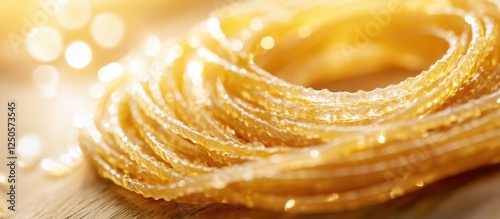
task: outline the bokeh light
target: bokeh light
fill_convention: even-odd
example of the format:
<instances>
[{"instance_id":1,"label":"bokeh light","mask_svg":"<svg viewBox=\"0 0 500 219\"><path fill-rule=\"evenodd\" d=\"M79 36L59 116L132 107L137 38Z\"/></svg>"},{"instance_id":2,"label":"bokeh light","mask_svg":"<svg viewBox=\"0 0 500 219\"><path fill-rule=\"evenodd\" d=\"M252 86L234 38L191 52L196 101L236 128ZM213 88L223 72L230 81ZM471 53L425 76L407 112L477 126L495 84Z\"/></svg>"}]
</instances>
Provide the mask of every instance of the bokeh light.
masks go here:
<instances>
[{"instance_id":1,"label":"bokeh light","mask_svg":"<svg viewBox=\"0 0 500 219\"><path fill-rule=\"evenodd\" d=\"M90 20L91 14L91 8L89 2L86 0L73 0L63 4L62 4L56 15L56 19L59 24L65 28L70 29L77 29L82 27Z\"/></svg>"},{"instance_id":2,"label":"bokeh light","mask_svg":"<svg viewBox=\"0 0 500 219\"><path fill-rule=\"evenodd\" d=\"M155 56L156 55L160 52L162 44L161 43L160 39L156 35L150 34L146 39L142 46L141 47L141 51L147 55L151 57Z\"/></svg>"},{"instance_id":3,"label":"bokeh light","mask_svg":"<svg viewBox=\"0 0 500 219\"><path fill-rule=\"evenodd\" d=\"M59 81L59 74L56 68L50 65L39 65L34 71L32 75L32 78L34 83L39 89L40 93L42 97L47 98L51 97L55 95L57 90L57 86Z\"/></svg>"},{"instance_id":4,"label":"bokeh light","mask_svg":"<svg viewBox=\"0 0 500 219\"><path fill-rule=\"evenodd\" d=\"M108 83L112 81L114 79L120 76L123 72L123 68L119 63L113 62L101 68L98 72L98 80L104 83Z\"/></svg>"},{"instance_id":5,"label":"bokeh light","mask_svg":"<svg viewBox=\"0 0 500 219\"><path fill-rule=\"evenodd\" d=\"M194 36L193 36L188 39L188 43L191 47L196 48L200 45L200 41L198 37Z\"/></svg>"},{"instance_id":6,"label":"bokeh light","mask_svg":"<svg viewBox=\"0 0 500 219\"><path fill-rule=\"evenodd\" d=\"M89 122L92 122L93 118L93 114L88 111L81 109L80 109L73 112L73 125L78 128L82 128L86 126Z\"/></svg>"},{"instance_id":7,"label":"bokeh light","mask_svg":"<svg viewBox=\"0 0 500 219\"><path fill-rule=\"evenodd\" d=\"M96 99L101 98L104 94L106 90L106 88L104 84L100 82L96 82L96 83L91 84L89 88L89 93L91 97Z\"/></svg>"},{"instance_id":8,"label":"bokeh light","mask_svg":"<svg viewBox=\"0 0 500 219\"><path fill-rule=\"evenodd\" d=\"M43 171L48 175L55 177L59 177L64 176L72 172L73 168L56 160L46 158L41 161L41 165L40 165Z\"/></svg>"},{"instance_id":9,"label":"bokeh light","mask_svg":"<svg viewBox=\"0 0 500 219\"><path fill-rule=\"evenodd\" d=\"M261 19L257 18L253 18L250 23L250 28L255 31L257 31L261 29L262 29L263 25L263 23Z\"/></svg>"},{"instance_id":10,"label":"bokeh light","mask_svg":"<svg viewBox=\"0 0 500 219\"><path fill-rule=\"evenodd\" d=\"M42 138L37 134L29 132L21 136L18 143L17 149L18 159L18 163L20 167L30 167L34 165L39 161L43 145Z\"/></svg>"},{"instance_id":11,"label":"bokeh light","mask_svg":"<svg viewBox=\"0 0 500 219\"><path fill-rule=\"evenodd\" d=\"M194 60L192 61L191 61L187 64L186 71L189 77L195 85L199 85L203 82L203 78L201 76L202 73L204 68L204 64L202 61L198 60Z\"/></svg>"},{"instance_id":12,"label":"bokeh light","mask_svg":"<svg viewBox=\"0 0 500 219\"><path fill-rule=\"evenodd\" d=\"M267 37L262 38L261 43L261 45L264 49L269 50L273 48L275 44L273 37L269 36L265 36Z\"/></svg>"},{"instance_id":13,"label":"bokeh light","mask_svg":"<svg viewBox=\"0 0 500 219\"><path fill-rule=\"evenodd\" d=\"M8 185L7 177L2 173L0 176L0 187L2 187L2 188Z\"/></svg>"},{"instance_id":14,"label":"bokeh light","mask_svg":"<svg viewBox=\"0 0 500 219\"><path fill-rule=\"evenodd\" d=\"M234 40L231 44L231 48L235 51L240 51L243 47L243 42L240 40Z\"/></svg>"},{"instance_id":15,"label":"bokeh light","mask_svg":"<svg viewBox=\"0 0 500 219\"><path fill-rule=\"evenodd\" d=\"M311 31L310 27L306 26L301 26L298 31L299 36L302 38L306 38L310 36L311 35Z\"/></svg>"},{"instance_id":16,"label":"bokeh light","mask_svg":"<svg viewBox=\"0 0 500 219\"><path fill-rule=\"evenodd\" d=\"M144 60L140 59L135 59L131 61L130 61L128 65L129 70L133 73L136 73L141 72L146 69L146 64Z\"/></svg>"},{"instance_id":17,"label":"bokeh light","mask_svg":"<svg viewBox=\"0 0 500 219\"><path fill-rule=\"evenodd\" d=\"M90 62L92 58L92 52L90 48L85 42L78 41L70 44L67 48L65 53L65 57L67 62L70 66L74 68L79 69L86 67Z\"/></svg>"},{"instance_id":18,"label":"bokeh light","mask_svg":"<svg viewBox=\"0 0 500 219\"><path fill-rule=\"evenodd\" d=\"M121 17L114 13L101 13L94 18L91 25L91 34L96 43L105 48L112 48L117 46L121 41L124 35L125 31L125 26L123 21Z\"/></svg>"},{"instance_id":19,"label":"bokeh light","mask_svg":"<svg viewBox=\"0 0 500 219\"><path fill-rule=\"evenodd\" d=\"M70 146L67 151L59 156L59 160L61 163L71 167L75 167L78 162L81 161L82 155L83 154L81 148L76 144L74 145Z\"/></svg>"},{"instance_id":20,"label":"bokeh light","mask_svg":"<svg viewBox=\"0 0 500 219\"><path fill-rule=\"evenodd\" d=\"M56 59L60 54L62 50L63 46L63 41L61 35L58 30L51 27L42 26L40 27L36 27L30 31L31 34L26 38L25 43L26 48L31 57L39 61L46 62L52 61Z\"/></svg>"}]
</instances>

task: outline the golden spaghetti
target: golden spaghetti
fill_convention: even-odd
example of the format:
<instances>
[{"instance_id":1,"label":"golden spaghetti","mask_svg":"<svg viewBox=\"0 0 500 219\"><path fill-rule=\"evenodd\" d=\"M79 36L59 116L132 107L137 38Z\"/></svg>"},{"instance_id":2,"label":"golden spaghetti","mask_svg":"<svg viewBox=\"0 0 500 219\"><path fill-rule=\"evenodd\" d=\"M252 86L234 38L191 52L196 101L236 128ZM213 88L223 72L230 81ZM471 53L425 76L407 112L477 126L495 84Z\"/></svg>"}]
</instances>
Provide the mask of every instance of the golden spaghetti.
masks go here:
<instances>
[{"instance_id":1,"label":"golden spaghetti","mask_svg":"<svg viewBox=\"0 0 500 219\"><path fill-rule=\"evenodd\" d=\"M483 0L431 0L419 1L389 0L313 1L258 0L235 4L219 10L192 33L152 58L140 54L125 60L129 73L113 82L97 108L94 122L81 131L80 146L102 176L125 188L147 197L190 203L205 203L220 202L278 211L309 212L329 212L356 208L385 201L419 189L432 182L482 166L495 164L500 161L500 91L499 52L500 2ZM366 72L375 72L391 68L422 72L397 84L368 91L338 92L308 88Z\"/></svg>"}]
</instances>

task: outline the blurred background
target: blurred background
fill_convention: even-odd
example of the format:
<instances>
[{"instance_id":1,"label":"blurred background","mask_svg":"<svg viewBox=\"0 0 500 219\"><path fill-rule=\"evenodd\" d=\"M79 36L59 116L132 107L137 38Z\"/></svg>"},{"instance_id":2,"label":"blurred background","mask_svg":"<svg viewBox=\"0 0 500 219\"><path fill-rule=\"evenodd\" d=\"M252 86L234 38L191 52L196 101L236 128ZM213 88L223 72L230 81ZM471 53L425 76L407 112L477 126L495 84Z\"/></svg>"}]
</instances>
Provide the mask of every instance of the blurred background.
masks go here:
<instances>
[{"instance_id":1,"label":"blurred background","mask_svg":"<svg viewBox=\"0 0 500 219\"><path fill-rule=\"evenodd\" d=\"M209 12L218 7L213 1L179 0L164 1L146 0L141 1L55 0L0 0L0 107L0 130L2 142L0 152L1 161L0 170L1 200L6 200L5 189L9 186L7 182L8 168L4 163L7 156L6 133L7 102L16 101L17 121L17 194L18 207L16 217L26 218L25 212L30 198L34 204L55 191L59 192L69 185L82 179L74 179L75 171L86 172L85 167L81 167L81 152L77 146L77 129L92 117L92 112L98 100L103 94L107 83L127 70L131 66L123 66L118 62L133 50L140 50L151 57L160 51L162 41L179 36L189 31L194 25L208 16ZM2 201L1 208L6 217L13 216Z\"/></svg>"},{"instance_id":2,"label":"blurred background","mask_svg":"<svg viewBox=\"0 0 500 219\"><path fill-rule=\"evenodd\" d=\"M0 136L0 191L0 217L11 218L91 218L168 217L179 218L192 215L202 218L265 218L331 218L333 214L324 214L303 216L269 212L222 205L189 205L145 199L99 178L82 158L77 143L77 130L92 118L92 112L98 99L104 94L106 83L134 66L123 66L120 60L132 51L137 50L148 56L153 56L160 51L163 41L185 34L212 11L235 2L235 0L172 0L168 1L146 0L119 1L115 0L100 1L96 0L0 0ZM413 196L358 211L335 214L337 218L395 218L486 218L499 217L500 194L498 190L500 175L496 166L453 179ZM16 186L17 203L16 213L6 209L8 168L6 162L7 104L10 100L16 102L17 152L18 159Z\"/></svg>"}]
</instances>

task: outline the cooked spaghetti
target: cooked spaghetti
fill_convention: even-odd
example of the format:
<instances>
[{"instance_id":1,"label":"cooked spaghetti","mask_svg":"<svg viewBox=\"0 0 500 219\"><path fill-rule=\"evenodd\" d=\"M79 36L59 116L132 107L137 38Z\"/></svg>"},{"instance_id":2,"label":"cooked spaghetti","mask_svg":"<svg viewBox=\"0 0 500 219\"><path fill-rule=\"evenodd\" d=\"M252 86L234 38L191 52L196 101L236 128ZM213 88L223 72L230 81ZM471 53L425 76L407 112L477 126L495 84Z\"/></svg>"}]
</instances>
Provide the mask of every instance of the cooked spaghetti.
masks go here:
<instances>
[{"instance_id":1,"label":"cooked spaghetti","mask_svg":"<svg viewBox=\"0 0 500 219\"><path fill-rule=\"evenodd\" d=\"M429 0L421 1L387 0L313 1L258 0L239 3L220 9L187 36L163 48L160 54L150 57L139 52L123 61L129 72L111 83L96 112L94 122L81 131L80 144L86 155L102 176L127 189L148 197L187 203L206 203L219 202L277 211L309 212L328 212L352 209L386 201L417 190L441 179L476 168L500 162L500 89L499 52L500 2L483 0ZM349 92L314 89L328 83L350 77L354 74L382 74L388 69L402 69L420 72L396 84L368 91Z\"/></svg>"}]
</instances>

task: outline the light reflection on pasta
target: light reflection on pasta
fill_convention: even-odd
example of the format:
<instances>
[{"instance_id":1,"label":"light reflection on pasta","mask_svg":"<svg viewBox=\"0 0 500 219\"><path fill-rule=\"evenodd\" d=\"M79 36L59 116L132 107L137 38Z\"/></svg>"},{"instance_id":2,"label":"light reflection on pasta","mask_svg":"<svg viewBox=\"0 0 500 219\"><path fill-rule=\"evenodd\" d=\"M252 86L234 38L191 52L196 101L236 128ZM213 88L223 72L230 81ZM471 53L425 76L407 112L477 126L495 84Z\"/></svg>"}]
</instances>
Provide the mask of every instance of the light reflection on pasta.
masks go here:
<instances>
[{"instance_id":1,"label":"light reflection on pasta","mask_svg":"<svg viewBox=\"0 0 500 219\"><path fill-rule=\"evenodd\" d=\"M498 70L500 13L498 1L443 1L439 0L413 1L395 0L311 1L257 0L233 5L229 8L222 8L190 34L173 45L164 46L154 58L140 52L123 60L124 73L111 83L96 112L94 122L82 129L79 142L83 150L102 176L123 187L148 197L190 203L221 202L277 211L309 212L327 212L353 209L389 200L419 189L440 179L500 161L500 74ZM379 72L390 67L422 72L397 84L369 91L337 92L308 88L325 82L339 80L360 72ZM412 171L401 171L411 167Z\"/></svg>"}]
</instances>

